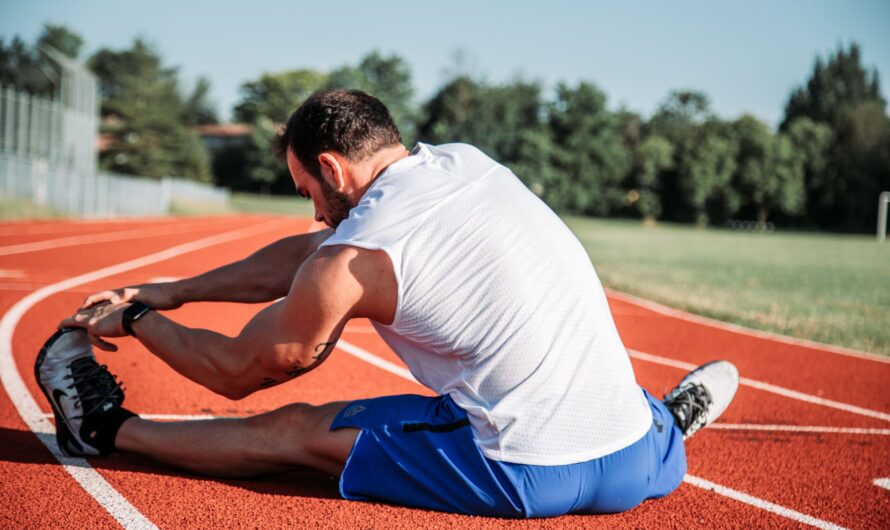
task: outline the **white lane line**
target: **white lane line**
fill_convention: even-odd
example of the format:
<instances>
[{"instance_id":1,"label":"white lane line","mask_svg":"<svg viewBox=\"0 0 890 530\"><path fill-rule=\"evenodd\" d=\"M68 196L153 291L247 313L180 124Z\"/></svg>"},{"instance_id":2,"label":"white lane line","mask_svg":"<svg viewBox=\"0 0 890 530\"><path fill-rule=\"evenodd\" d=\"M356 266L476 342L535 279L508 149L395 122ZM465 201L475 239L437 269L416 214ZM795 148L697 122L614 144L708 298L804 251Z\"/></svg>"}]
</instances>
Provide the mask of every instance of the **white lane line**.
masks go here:
<instances>
[{"instance_id":1,"label":"white lane line","mask_svg":"<svg viewBox=\"0 0 890 530\"><path fill-rule=\"evenodd\" d=\"M39 302L52 295L80 285L116 274L162 261L190 252L238 239L258 234L271 229L271 225L280 225L282 221L276 220L208 237L180 245L149 255L78 276L41 288L20 300L10 308L0 321L0 381L23 420L75 480L105 509L125 528L157 528L143 514L131 504L84 459L64 457L56 444L54 425L44 417L43 413L26 386L15 363L12 347L12 339L16 326L27 311Z\"/></svg>"},{"instance_id":2,"label":"white lane line","mask_svg":"<svg viewBox=\"0 0 890 530\"><path fill-rule=\"evenodd\" d=\"M842 530L844 528L834 524L738 491L688 474L684 480L693 485L779 515L793 520L823 529ZM389 361L383 359L359 347L341 339L338 343L337 347L358 358L411 381L417 382L408 370Z\"/></svg>"},{"instance_id":3,"label":"white lane line","mask_svg":"<svg viewBox=\"0 0 890 530\"><path fill-rule=\"evenodd\" d=\"M648 309L657 313L687 321L741 334L797 346L802 346L822 351L886 364L890 364L890 357L832 345L810 340L797 338L766 331L758 330L740 325L725 322L698 315L660 304L656 302L611 289L606 289L608 296Z\"/></svg>"},{"instance_id":4,"label":"white lane line","mask_svg":"<svg viewBox=\"0 0 890 530\"><path fill-rule=\"evenodd\" d=\"M783 432L806 433L843 434L854 434L890 436L890 429L864 428L837 427L823 426L812 426L769 424L740 424L714 423L708 426L708 429L729 430L758 431L774 431Z\"/></svg>"},{"instance_id":5,"label":"white lane line","mask_svg":"<svg viewBox=\"0 0 890 530\"><path fill-rule=\"evenodd\" d=\"M890 478L878 478L873 481L873 484L879 487L890 490Z\"/></svg>"},{"instance_id":6,"label":"white lane line","mask_svg":"<svg viewBox=\"0 0 890 530\"><path fill-rule=\"evenodd\" d=\"M890 422L890 414L816 396L748 378L742 377L739 384L785 397L869 417ZM696 368L696 365L689 363L634 350L627 349L628 354L632 357L637 359L690 371Z\"/></svg>"},{"instance_id":7,"label":"white lane line","mask_svg":"<svg viewBox=\"0 0 890 530\"><path fill-rule=\"evenodd\" d=\"M151 237L193 231L196 226L204 226L208 228L213 228L213 224L191 222L193 223L184 223L132 229L83 235L79 235L27 243L17 244L0 247L0 256L17 254L89 244L109 242L144 237Z\"/></svg>"},{"instance_id":8,"label":"white lane line","mask_svg":"<svg viewBox=\"0 0 890 530\"><path fill-rule=\"evenodd\" d=\"M842 530L845 528L833 523L807 515L771 502L750 495L709 481L698 477L686 474L684 481L692 485L761 509L793 520L807 525L826 530Z\"/></svg>"},{"instance_id":9,"label":"white lane line","mask_svg":"<svg viewBox=\"0 0 890 530\"><path fill-rule=\"evenodd\" d=\"M344 340L340 339L336 347L344 351L349 354L377 367L415 383L420 384L414 377L409 370L403 367L386 360Z\"/></svg>"}]
</instances>

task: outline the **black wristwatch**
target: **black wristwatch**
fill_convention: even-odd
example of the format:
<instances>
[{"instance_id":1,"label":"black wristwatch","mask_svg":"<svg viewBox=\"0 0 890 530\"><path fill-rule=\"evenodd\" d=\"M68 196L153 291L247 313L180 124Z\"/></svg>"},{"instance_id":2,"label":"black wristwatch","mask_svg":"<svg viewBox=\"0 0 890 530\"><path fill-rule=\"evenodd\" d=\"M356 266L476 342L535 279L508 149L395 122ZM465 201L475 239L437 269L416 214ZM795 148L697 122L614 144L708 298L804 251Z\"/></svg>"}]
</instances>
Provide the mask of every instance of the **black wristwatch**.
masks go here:
<instances>
[{"instance_id":1,"label":"black wristwatch","mask_svg":"<svg viewBox=\"0 0 890 530\"><path fill-rule=\"evenodd\" d=\"M122 325L125 331L131 336L136 337L136 335L131 327L133 322L135 322L144 316L149 311L153 309L149 306L141 302L137 301L130 304L132 305L123 311L122 318Z\"/></svg>"}]
</instances>

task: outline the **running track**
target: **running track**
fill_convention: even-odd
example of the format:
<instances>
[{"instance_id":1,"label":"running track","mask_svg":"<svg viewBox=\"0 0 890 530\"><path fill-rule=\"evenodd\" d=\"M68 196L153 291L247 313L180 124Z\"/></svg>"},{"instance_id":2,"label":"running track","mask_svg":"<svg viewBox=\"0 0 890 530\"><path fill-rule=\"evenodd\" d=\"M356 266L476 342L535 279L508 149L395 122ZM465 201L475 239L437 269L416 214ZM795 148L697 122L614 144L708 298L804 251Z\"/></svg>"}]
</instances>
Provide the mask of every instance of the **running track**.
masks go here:
<instances>
[{"instance_id":1,"label":"running track","mask_svg":"<svg viewBox=\"0 0 890 530\"><path fill-rule=\"evenodd\" d=\"M0 528L113 528L117 526L175 528L448 528L459 527L512 528L797 528L890 528L890 363L886 358L743 332L617 293L609 293L612 310L641 384L659 396L692 366L716 358L727 358L737 364L744 380L735 401L716 426L697 435L688 445L689 471L686 482L668 498L647 502L628 513L609 516L568 516L551 520L510 521L441 514L386 505L339 500L334 479L308 470L259 481L215 480L193 477L134 456L118 455L103 459L68 459L57 455L48 408L31 376L35 353L59 320L70 313L86 295L96 290L155 279L188 276L241 257L268 242L309 228L309 220L244 215L240 217L68 222L17 222L0 224L0 374L5 392L0 392ZM265 411L293 401L320 402L398 393L429 393L415 382L365 321L349 324L336 353L319 369L296 381L232 403L174 374L134 340L121 339L119 353L98 355L127 385L127 405L139 413L167 418L242 415ZM198 303L167 314L181 323L235 334L259 307Z\"/></svg>"}]
</instances>

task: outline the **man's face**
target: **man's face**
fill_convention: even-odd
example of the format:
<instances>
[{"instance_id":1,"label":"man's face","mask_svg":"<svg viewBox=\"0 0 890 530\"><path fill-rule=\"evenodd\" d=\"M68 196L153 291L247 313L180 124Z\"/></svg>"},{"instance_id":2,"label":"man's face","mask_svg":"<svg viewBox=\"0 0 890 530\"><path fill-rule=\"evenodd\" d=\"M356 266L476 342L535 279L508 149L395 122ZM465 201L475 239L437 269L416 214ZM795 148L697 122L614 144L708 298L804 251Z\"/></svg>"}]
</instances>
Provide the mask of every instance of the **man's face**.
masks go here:
<instances>
[{"instance_id":1,"label":"man's face","mask_svg":"<svg viewBox=\"0 0 890 530\"><path fill-rule=\"evenodd\" d=\"M315 210L315 220L324 223L333 228L337 227L342 221L348 217L350 211L355 205L346 194L337 191L323 178L319 179L315 177L306 170L290 149L287 154L287 163L298 194L311 199Z\"/></svg>"}]
</instances>

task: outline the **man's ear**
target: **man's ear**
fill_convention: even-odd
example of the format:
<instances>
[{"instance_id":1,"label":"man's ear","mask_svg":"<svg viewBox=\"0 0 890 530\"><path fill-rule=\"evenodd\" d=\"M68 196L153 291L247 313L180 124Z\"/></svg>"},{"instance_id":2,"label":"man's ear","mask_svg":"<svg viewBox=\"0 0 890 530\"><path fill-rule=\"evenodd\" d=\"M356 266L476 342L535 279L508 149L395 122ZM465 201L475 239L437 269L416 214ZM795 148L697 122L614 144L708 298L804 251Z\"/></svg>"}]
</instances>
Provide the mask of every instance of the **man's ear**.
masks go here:
<instances>
[{"instance_id":1,"label":"man's ear","mask_svg":"<svg viewBox=\"0 0 890 530\"><path fill-rule=\"evenodd\" d=\"M324 152L318 155L318 160L322 176L333 189L337 191L342 191L345 186L345 166L344 162L341 158L330 152Z\"/></svg>"}]
</instances>

